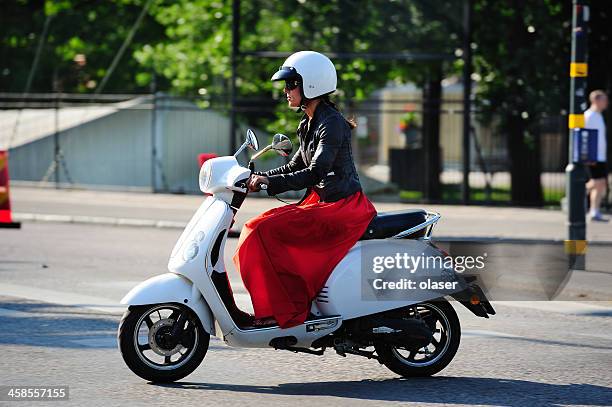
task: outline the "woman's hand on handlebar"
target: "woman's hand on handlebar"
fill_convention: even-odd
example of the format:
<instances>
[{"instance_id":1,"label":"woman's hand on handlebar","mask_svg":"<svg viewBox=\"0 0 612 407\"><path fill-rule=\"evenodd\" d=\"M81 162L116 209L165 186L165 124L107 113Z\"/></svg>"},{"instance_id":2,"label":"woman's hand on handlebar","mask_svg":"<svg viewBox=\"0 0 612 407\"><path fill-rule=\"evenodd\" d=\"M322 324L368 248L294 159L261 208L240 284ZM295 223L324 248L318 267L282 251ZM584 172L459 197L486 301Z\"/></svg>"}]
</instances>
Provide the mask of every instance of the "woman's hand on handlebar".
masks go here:
<instances>
[{"instance_id":1,"label":"woman's hand on handlebar","mask_svg":"<svg viewBox=\"0 0 612 407\"><path fill-rule=\"evenodd\" d=\"M267 177L266 176L258 175L251 175L247 183L248 188L250 192L257 192L261 190L261 186L262 184L269 185L269 181ZM266 189L265 186L264 189Z\"/></svg>"}]
</instances>

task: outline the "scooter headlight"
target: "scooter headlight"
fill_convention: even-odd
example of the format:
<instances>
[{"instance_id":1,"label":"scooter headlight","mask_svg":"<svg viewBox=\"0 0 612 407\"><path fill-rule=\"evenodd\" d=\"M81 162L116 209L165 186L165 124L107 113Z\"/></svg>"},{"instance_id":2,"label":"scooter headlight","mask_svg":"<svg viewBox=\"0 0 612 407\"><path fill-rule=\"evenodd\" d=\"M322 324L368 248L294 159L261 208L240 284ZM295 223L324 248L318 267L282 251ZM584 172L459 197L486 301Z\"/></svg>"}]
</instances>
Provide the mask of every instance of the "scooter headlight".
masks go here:
<instances>
[{"instance_id":1,"label":"scooter headlight","mask_svg":"<svg viewBox=\"0 0 612 407\"><path fill-rule=\"evenodd\" d=\"M183 252L183 259L186 261L190 261L192 260L198 255L199 249L198 245L194 242L190 242Z\"/></svg>"}]
</instances>

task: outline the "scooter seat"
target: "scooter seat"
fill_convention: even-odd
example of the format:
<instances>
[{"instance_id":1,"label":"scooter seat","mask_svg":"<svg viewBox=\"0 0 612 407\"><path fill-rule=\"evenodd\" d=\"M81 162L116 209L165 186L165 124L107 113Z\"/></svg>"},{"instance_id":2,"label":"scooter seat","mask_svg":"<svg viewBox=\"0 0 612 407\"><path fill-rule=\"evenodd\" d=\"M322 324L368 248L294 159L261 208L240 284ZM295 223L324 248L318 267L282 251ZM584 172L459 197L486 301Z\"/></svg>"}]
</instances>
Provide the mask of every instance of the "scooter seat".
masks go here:
<instances>
[{"instance_id":1,"label":"scooter seat","mask_svg":"<svg viewBox=\"0 0 612 407\"><path fill-rule=\"evenodd\" d=\"M380 213L375 216L368 226L364 234L359 240L383 239L391 237L405 230L425 222L426 218L426 212L421 209L406 210ZM407 238L416 238L423 237L425 233L425 228L406 237Z\"/></svg>"}]
</instances>

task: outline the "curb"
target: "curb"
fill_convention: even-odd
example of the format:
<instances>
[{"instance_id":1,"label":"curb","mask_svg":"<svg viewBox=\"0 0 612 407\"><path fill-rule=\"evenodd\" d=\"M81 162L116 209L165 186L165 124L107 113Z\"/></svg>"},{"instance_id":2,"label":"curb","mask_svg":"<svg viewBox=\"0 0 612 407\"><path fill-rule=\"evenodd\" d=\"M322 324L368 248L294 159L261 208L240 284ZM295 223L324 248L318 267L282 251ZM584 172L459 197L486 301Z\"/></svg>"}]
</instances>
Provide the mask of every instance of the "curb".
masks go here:
<instances>
[{"instance_id":1,"label":"curb","mask_svg":"<svg viewBox=\"0 0 612 407\"><path fill-rule=\"evenodd\" d=\"M187 222L159 220L128 218L95 217L89 216L79 216L47 214L17 213L13 213L13 218L18 221L25 222L39 222L62 223L89 224L111 226L147 227L167 229L183 229L187 226ZM239 237L241 231L231 230L228 233L228 237L233 238Z\"/></svg>"},{"instance_id":2,"label":"curb","mask_svg":"<svg viewBox=\"0 0 612 407\"><path fill-rule=\"evenodd\" d=\"M37 222L68 223L105 225L110 226L124 226L147 227L182 229L186 228L187 222L170 221L127 218L96 217L88 216L80 216L47 214L13 213L13 218L19 221L26 222L30 221Z\"/></svg>"}]
</instances>

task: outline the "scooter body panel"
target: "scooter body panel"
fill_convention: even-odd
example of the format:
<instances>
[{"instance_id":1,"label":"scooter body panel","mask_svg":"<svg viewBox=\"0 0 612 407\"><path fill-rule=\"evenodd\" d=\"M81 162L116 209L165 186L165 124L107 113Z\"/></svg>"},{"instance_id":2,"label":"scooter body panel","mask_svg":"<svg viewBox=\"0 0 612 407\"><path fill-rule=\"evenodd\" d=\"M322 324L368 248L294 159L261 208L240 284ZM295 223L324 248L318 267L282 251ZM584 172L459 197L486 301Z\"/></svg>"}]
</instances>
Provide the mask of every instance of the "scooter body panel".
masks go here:
<instances>
[{"instance_id":1,"label":"scooter body panel","mask_svg":"<svg viewBox=\"0 0 612 407\"><path fill-rule=\"evenodd\" d=\"M227 187L222 191L216 191L214 195L206 198L192 218L176 243L167 266L171 274L177 275L176 280L165 275L148 280L125 297L126 303L181 302L191 307L197 313L208 332L222 337L229 346L269 348L271 339L282 337L295 337L295 346L310 347L313 341L329 334L340 328L342 321L410 305L423 300L423 292L418 300L407 298L401 301L379 301L365 300L362 295L361 250L364 245L387 245L390 241L382 240L357 243L334 269L320 294L313 303L311 311L320 318L292 328L269 327L254 329L241 329L234 322L222 301L211 278L213 272L225 272L224 251L227 234L232 223L234 212L230 206L232 190ZM406 239L403 250L416 255L435 250L432 246L422 241ZM232 158L221 163L228 167L235 166L234 170L223 167L237 178L244 177L244 169ZM207 185L216 185L217 170L211 167L208 171L202 171L201 176ZM433 291L427 299L438 298L440 294ZM215 331L215 320L219 328Z\"/></svg>"},{"instance_id":2,"label":"scooter body panel","mask_svg":"<svg viewBox=\"0 0 612 407\"><path fill-rule=\"evenodd\" d=\"M186 278L173 273L166 273L151 278L137 285L121 299L121 304L132 305L144 305L164 303L178 303L186 305L194 311L200 320L205 331L211 335L215 334L214 318L208 304L204 300L198 289Z\"/></svg>"},{"instance_id":3,"label":"scooter body panel","mask_svg":"<svg viewBox=\"0 0 612 407\"><path fill-rule=\"evenodd\" d=\"M192 227L181 236L169 261L168 268L170 272L181 275L193 282L208 304L223 333L231 331L234 325L210 277L214 270L224 272L223 250L228 231L233 217L233 212L227 203L212 196L207 198L198 211L189 223ZM219 238L221 243L215 245Z\"/></svg>"},{"instance_id":4,"label":"scooter body panel","mask_svg":"<svg viewBox=\"0 0 612 407\"><path fill-rule=\"evenodd\" d=\"M225 334L224 339L229 346L236 347L269 348L272 340L276 338L289 337L295 338L296 343L292 346L304 348L309 348L315 340L325 336L335 331L341 327L343 319L339 316L332 316L330 317L321 317L320 319L309 321L303 324L294 327L283 329L278 326L244 330L237 328Z\"/></svg>"},{"instance_id":5,"label":"scooter body panel","mask_svg":"<svg viewBox=\"0 0 612 407\"><path fill-rule=\"evenodd\" d=\"M405 300L398 301L392 300L377 300L365 294L365 290L372 290L371 281L367 281L373 274L362 274L367 270L371 270L372 264L362 264L367 257L363 255L362 251L367 249L369 253L383 252L390 242L389 238L380 240L360 241L350 249L348 253L334 269L321 291L313 302L322 315L340 315L346 320L407 306L424 301L441 297L440 292L429 290L418 290L418 296L411 297L411 291L406 291ZM400 240L392 240L394 245L401 244L402 253L406 253L410 256L441 256L442 252L423 240L408 239ZM425 273L436 276L445 271L432 268L425 270L416 269L414 275L421 275Z\"/></svg>"},{"instance_id":6,"label":"scooter body panel","mask_svg":"<svg viewBox=\"0 0 612 407\"><path fill-rule=\"evenodd\" d=\"M269 347L272 339L285 336L292 336L296 338L297 342L296 346L309 347L313 341L332 332L340 327L342 318L335 316L331 318L323 318L287 329L276 327L243 330L236 326L224 305L210 277L213 271L224 272L223 252L227 236L227 232L232 222L233 212L227 203L214 197L209 197L202 206L206 205L205 210L198 211L188 226L189 231L181 236L170 260L168 267L171 273L179 274L193 282L208 304L219 326L223 338L228 345L239 347ZM220 243L216 244L218 238Z\"/></svg>"}]
</instances>

